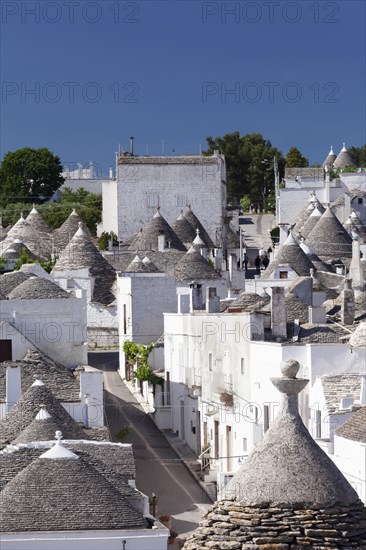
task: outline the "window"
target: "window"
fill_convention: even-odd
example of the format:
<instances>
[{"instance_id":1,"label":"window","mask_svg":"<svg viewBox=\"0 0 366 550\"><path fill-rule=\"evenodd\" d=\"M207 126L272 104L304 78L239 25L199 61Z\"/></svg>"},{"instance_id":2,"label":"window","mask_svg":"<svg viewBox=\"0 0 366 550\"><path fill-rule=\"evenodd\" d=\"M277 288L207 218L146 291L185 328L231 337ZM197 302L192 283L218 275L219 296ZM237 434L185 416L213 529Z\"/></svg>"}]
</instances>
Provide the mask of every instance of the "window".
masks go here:
<instances>
[{"instance_id":1,"label":"window","mask_svg":"<svg viewBox=\"0 0 366 550\"><path fill-rule=\"evenodd\" d=\"M358 204L363 204L363 200L362 197L359 197L358 200Z\"/></svg>"},{"instance_id":2,"label":"window","mask_svg":"<svg viewBox=\"0 0 366 550\"><path fill-rule=\"evenodd\" d=\"M208 363L209 371L212 371L212 353L209 353L208 359Z\"/></svg>"},{"instance_id":3,"label":"window","mask_svg":"<svg viewBox=\"0 0 366 550\"><path fill-rule=\"evenodd\" d=\"M241 375L244 375L245 371L244 362L244 358L241 358L241 365L240 367L241 371Z\"/></svg>"},{"instance_id":4,"label":"window","mask_svg":"<svg viewBox=\"0 0 366 550\"><path fill-rule=\"evenodd\" d=\"M288 279L288 271L280 271L279 274L279 278L282 279Z\"/></svg>"},{"instance_id":5,"label":"window","mask_svg":"<svg viewBox=\"0 0 366 550\"><path fill-rule=\"evenodd\" d=\"M243 438L243 452L247 452L247 438Z\"/></svg>"},{"instance_id":6,"label":"window","mask_svg":"<svg viewBox=\"0 0 366 550\"><path fill-rule=\"evenodd\" d=\"M3 361L12 360L12 340L7 340L3 339L5 340L0 340L0 361Z\"/></svg>"},{"instance_id":7,"label":"window","mask_svg":"<svg viewBox=\"0 0 366 550\"><path fill-rule=\"evenodd\" d=\"M179 207L183 207L187 206L187 197L188 196L179 194L180 195L176 195L176 206Z\"/></svg>"},{"instance_id":8,"label":"window","mask_svg":"<svg viewBox=\"0 0 366 550\"><path fill-rule=\"evenodd\" d=\"M158 194L150 194L147 196L148 206L149 207L155 207L155 208L159 206L159 198Z\"/></svg>"}]
</instances>

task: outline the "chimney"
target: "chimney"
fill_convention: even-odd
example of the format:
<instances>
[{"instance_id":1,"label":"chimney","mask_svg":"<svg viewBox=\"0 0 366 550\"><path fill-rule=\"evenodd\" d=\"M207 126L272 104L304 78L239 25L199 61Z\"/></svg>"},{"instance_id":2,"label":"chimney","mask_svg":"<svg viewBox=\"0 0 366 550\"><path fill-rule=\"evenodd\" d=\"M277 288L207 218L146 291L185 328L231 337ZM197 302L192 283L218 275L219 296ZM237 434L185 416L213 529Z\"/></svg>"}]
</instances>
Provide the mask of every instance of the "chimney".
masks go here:
<instances>
[{"instance_id":1,"label":"chimney","mask_svg":"<svg viewBox=\"0 0 366 550\"><path fill-rule=\"evenodd\" d=\"M132 135L130 138L130 152L131 156L134 156L134 138Z\"/></svg>"},{"instance_id":2,"label":"chimney","mask_svg":"<svg viewBox=\"0 0 366 550\"><path fill-rule=\"evenodd\" d=\"M219 150L216 150L215 148L213 155L215 157L219 157Z\"/></svg>"},{"instance_id":3,"label":"chimney","mask_svg":"<svg viewBox=\"0 0 366 550\"><path fill-rule=\"evenodd\" d=\"M352 240L352 257L349 272L349 276L352 280L352 284L353 288L363 287L364 282L363 279L363 273L360 255L360 240Z\"/></svg>"},{"instance_id":4,"label":"chimney","mask_svg":"<svg viewBox=\"0 0 366 550\"><path fill-rule=\"evenodd\" d=\"M160 252L164 252L165 250L165 234L166 233L162 232L158 235L158 251Z\"/></svg>"},{"instance_id":5,"label":"chimney","mask_svg":"<svg viewBox=\"0 0 366 550\"><path fill-rule=\"evenodd\" d=\"M216 287L207 287L206 290L206 312L209 313L216 313L220 311L220 298L217 296L216 291L217 293Z\"/></svg>"},{"instance_id":6,"label":"chimney","mask_svg":"<svg viewBox=\"0 0 366 550\"><path fill-rule=\"evenodd\" d=\"M113 177L113 168L111 167L109 167L109 179L113 179L114 175Z\"/></svg>"},{"instance_id":7,"label":"chimney","mask_svg":"<svg viewBox=\"0 0 366 550\"><path fill-rule=\"evenodd\" d=\"M190 287L190 313L192 313L196 310L201 310L205 309L204 299L203 298L202 285L194 282L189 285Z\"/></svg>"},{"instance_id":8,"label":"chimney","mask_svg":"<svg viewBox=\"0 0 366 550\"><path fill-rule=\"evenodd\" d=\"M345 325L353 325L355 316L355 299L354 292L352 288L352 279L346 279L345 281L344 288L341 293L341 322Z\"/></svg>"},{"instance_id":9,"label":"chimney","mask_svg":"<svg viewBox=\"0 0 366 550\"><path fill-rule=\"evenodd\" d=\"M8 413L10 409L14 406L21 396L21 368L19 367L8 366L6 370L6 412Z\"/></svg>"},{"instance_id":10,"label":"chimney","mask_svg":"<svg viewBox=\"0 0 366 550\"><path fill-rule=\"evenodd\" d=\"M237 286L237 259L236 254L230 254L229 257L229 270L230 286L233 287Z\"/></svg>"},{"instance_id":11,"label":"chimney","mask_svg":"<svg viewBox=\"0 0 366 550\"><path fill-rule=\"evenodd\" d=\"M326 324L326 308L323 306L317 306L311 305L313 306L309 306L308 310L309 314L309 323L314 324Z\"/></svg>"},{"instance_id":12,"label":"chimney","mask_svg":"<svg viewBox=\"0 0 366 550\"><path fill-rule=\"evenodd\" d=\"M215 253L214 261L215 267L215 269L221 271L222 269L222 253L221 249L217 249Z\"/></svg>"},{"instance_id":13,"label":"chimney","mask_svg":"<svg viewBox=\"0 0 366 550\"><path fill-rule=\"evenodd\" d=\"M271 325L272 335L280 339L285 339L287 336L286 311L285 306L285 287L272 287L271 308Z\"/></svg>"}]
</instances>

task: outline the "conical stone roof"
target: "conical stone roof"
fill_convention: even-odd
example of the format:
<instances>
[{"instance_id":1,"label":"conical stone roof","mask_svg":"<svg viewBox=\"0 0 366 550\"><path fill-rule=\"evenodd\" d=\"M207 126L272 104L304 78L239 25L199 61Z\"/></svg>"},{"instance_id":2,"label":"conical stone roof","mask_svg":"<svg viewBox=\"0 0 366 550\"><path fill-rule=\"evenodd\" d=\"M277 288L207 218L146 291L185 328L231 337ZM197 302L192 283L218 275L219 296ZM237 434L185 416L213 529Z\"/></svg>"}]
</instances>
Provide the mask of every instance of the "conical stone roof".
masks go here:
<instances>
[{"instance_id":1,"label":"conical stone roof","mask_svg":"<svg viewBox=\"0 0 366 550\"><path fill-rule=\"evenodd\" d=\"M0 362L0 401L5 401L6 397L6 370L8 366L13 367L20 367L21 377L21 388L23 393L32 386L35 379L42 380L55 397L63 402L77 402L80 398L80 385L78 379L74 376L73 372L64 366L56 363L39 352L34 350L28 350L23 360L9 361Z\"/></svg>"},{"instance_id":2,"label":"conical stone roof","mask_svg":"<svg viewBox=\"0 0 366 550\"><path fill-rule=\"evenodd\" d=\"M32 228L36 230L40 233L48 233L48 234L52 233L53 229L50 227L48 225L39 213L35 206L34 205L31 211L28 215L26 219L26 221L30 224Z\"/></svg>"},{"instance_id":3,"label":"conical stone roof","mask_svg":"<svg viewBox=\"0 0 366 550\"><path fill-rule=\"evenodd\" d=\"M322 214L322 212L315 205L315 207L306 221L303 227L301 228L300 233L302 237L306 238L314 227L320 218Z\"/></svg>"},{"instance_id":4,"label":"conical stone roof","mask_svg":"<svg viewBox=\"0 0 366 550\"><path fill-rule=\"evenodd\" d=\"M300 211L296 219L296 222L292 229L293 234L297 237L300 235L300 231L306 222L308 218L316 206L320 212L323 213L325 209L317 198L315 192L314 192L309 196L308 200Z\"/></svg>"},{"instance_id":5,"label":"conical stone roof","mask_svg":"<svg viewBox=\"0 0 366 550\"><path fill-rule=\"evenodd\" d=\"M221 277L200 253L192 246L186 254L178 262L175 266L175 276L177 280L212 279L216 279Z\"/></svg>"},{"instance_id":6,"label":"conical stone roof","mask_svg":"<svg viewBox=\"0 0 366 550\"><path fill-rule=\"evenodd\" d=\"M324 167L329 166L327 167L332 167L337 157L334 152L333 149L332 145L329 153L324 161L322 165Z\"/></svg>"},{"instance_id":7,"label":"conical stone roof","mask_svg":"<svg viewBox=\"0 0 366 550\"><path fill-rule=\"evenodd\" d=\"M351 232L352 235L353 230L357 234L359 238L366 242L366 228L365 226L355 211L353 210L351 214L344 224L345 229L350 232Z\"/></svg>"},{"instance_id":8,"label":"conical stone roof","mask_svg":"<svg viewBox=\"0 0 366 550\"><path fill-rule=\"evenodd\" d=\"M352 239L329 207L328 207L307 237L306 242L315 252L320 258L331 258L335 259L342 258L348 258L352 256Z\"/></svg>"},{"instance_id":9,"label":"conical stone roof","mask_svg":"<svg viewBox=\"0 0 366 550\"><path fill-rule=\"evenodd\" d=\"M54 231L53 235L55 248L60 252L68 245L75 234L78 231L80 223L83 223L83 221L76 211L77 210L73 209L70 215L60 227ZM94 239L88 228L84 224L83 226L84 231L88 236L92 243Z\"/></svg>"},{"instance_id":10,"label":"conical stone roof","mask_svg":"<svg viewBox=\"0 0 366 550\"><path fill-rule=\"evenodd\" d=\"M187 211L184 215L185 219L191 224L195 231L199 229L201 238L205 243L207 248L212 249L218 247L214 243L204 227L197 217L193 212L190 205Z\"/></svg>"},{"instance_id":11,"label":"conical stone roof","mask_svg":"<svg viewBox=\"0 0 366 550\"><path fill-rule=\"evenodd\" d=\"M116 488L88 462L59 443L35 459L6 485L1 494L0 504L2 532L42 532L110 530L146 528L147 523L143 516L130 505L120 491Z\"/></svg>"},{"instance_id":12,"label":"conical stone roof","mask_svg":"<svg viewBox=\"0 0 366 550\"><path fill-rule=\"evenodd\" d=\"M212 548L273 550L310 547L323 548L366 548L366 509L353 488L331 460L312 438L303 423L298 410L298 395L307 384L309 380L295 378L300 366L297 361L290 361L282 364L282 378L272 378L272 382L283 395L281 408L274 422L245 462L226 487L223 499L217 502L204 518L199 527L183 546L187 550Z\"/></svg>"},{"instance_id":13,"label":"conical stone roof","mask_svg":"<svg viewBox=\"0 0 366 550\"><path fill-rule=\"evenodd\" d=\"M28 300L51 299L67 299L72 298L72 295L61 288L56 283L42 277L32 276L18 285L8 296L8 300Z\"/></svg>"},{"instance_id":14,"label":"conical stone roof","mask_svg":"<svg viewBox=\"0 0 366 550\"><path fill-rule=\"evenodd\" d=\"M324 262L318 257L312 249L304 242L303 241L298 244L308 257L317 271L319 270L322 271L334 272L334 270L331 265Z\"/></svg>"},{"instance_id":15,"label":"conical stone roof","mask_svg":"<svg viewBox=\"0 0 366 550\"><path fill-rule=\"evenodd\" d=\"M355 165L355 161L348 151L345 146L345 143L343 143L343 146L333 165L334 169L341 170L348 166Z\"/></svg>"},{"instance_id":16,"label":"conical stone roof","mask_svg":"<svg viewBox=\"0 0 366 550\"><path fill-rule=\"evenodd\" d=\"M133 240L129 247L130 250L137 250L146 252L150 250L157 251L158 249L158 239L159 235L164 234L165 236L166 247L172 249L184 251L187 249L186 248L169 224L161 214L159 207L158 210L150 221L144 226L142 230Z\"/></svg>"},{"instance_id":17,"label":"conical stone roof","mask_svg":"<svg viewBox=\"0 0 366 550\"><path fill-rule=\"evenodd\" d=\"M0 253L3 251L17 239L23 242L38 258L47 259L50 257L52 249L52 243L49 235L44 233L42 234L35 230L22 216L9 231L5 239L0 244Z\"/></svg>"},{"instance_id":18,"label":"conical stone roof","mask_svg":"<svg viewBox=\"0 0 366 550\"><path fill-rule=\"evenodd\" d=\"M173 223L172 228L175 232L179 238L185 245L188 249L192 244L196 236L196 231L189 221L184 217L182 209L181 213L175 222Z\"/></svg>"},{"instance_id":19,"label":"conical stone roof","mask_svg":"<svg viewBox=\"0 0 366 550\"><path fill-rule=\"evenodd\" d=\"M301 248L294 238L292 234L290 233L285 242L279 250L274 261L270 263L262 276L263 279L268 279L280 264L287 264L300 276L309 276L310 272L310 269L314 269L314 266L309 258Z\"/></svg>"},{"instance_id":20,"label":"conical stone roof","mask_svg":"<svg viewBox=\"0 0 366 550\"><path fill-rule=\"evenodd\" d=\"M145 266L149 272L158 272L159 270L155 263L146 255L145 256L142 260L142 262Z\"/></svg>"},{"instance_id":21,"label":"conical stone roof","mask_svg":"<svg viewBox=\"0 0 366 550\"><path fill-rule=\"evenodd\" d=\"M149 272L149 269L137 254L126 269L126 272L147 273Z\"/></svg>"},{"instance_id":22,"label":"conical stone roof","mask_svg":"<svg viewBox=\"0 0 366 550\"><path fill-rule=\"evenodd\" d=\"M22 271L15 271L1 275L0 276L0 292L7 297L16 287L28 279L33 275Z\"/></svg>"},{"instance_id":23,"label":"conical stone roof","mask_svg":"<svg viewBox=\"0 0 366 550\"><path fill-rule=\"evenodd\" d=\"M55 420L48 412L46 408L42 408L37 414L33 421L23 430L19 434L12 443L15 444L24 444L37 441L46 441L53 440L55 433L60 427L59 421Z\"/></svg>"},{"instance_id":24,"label":"conical stone roof","mask_svg":"<svg viewBox=\"0 0 366 550\"><path fill-rule=\"evenodd\" d=\"M57 422L64 432L65 436L70 439L90 439L87 434L75 421L47 387L41 381L36 380L30 388L23 394L19 400L10 410L6 416L0 422L0 441L14 441L19 434L34 420L40 409L44 406L47 410Z\"/></svg>"},{"instance_id":25,"label":"conical stone roof","mask_svg":"<svg viewBox=\"0 0 366 550\"><path fill-rule=\"evenodd\" d=\"M2 258L8 260L17 260L24 250L31 260L36 260L40 258L33 253L20 239L15 239L13 243L2 253Z\"/></svg>"},{"instance_id":26,"label":"conical stone roof","mask_svg":"<svg viewBox=\"0 0 366 550\"><path fill-rule=\"evenodd\" d=\"M80 221L80 226L77 231L59 257L54 267L53 272L57 272L77 270L89 268L91 276L95 278L93 300L104 304L108 304L114 301L115 298L111 290L115 280L115 269L108 263L95 246L83 228Z\"/></svg>"}]
</instances>

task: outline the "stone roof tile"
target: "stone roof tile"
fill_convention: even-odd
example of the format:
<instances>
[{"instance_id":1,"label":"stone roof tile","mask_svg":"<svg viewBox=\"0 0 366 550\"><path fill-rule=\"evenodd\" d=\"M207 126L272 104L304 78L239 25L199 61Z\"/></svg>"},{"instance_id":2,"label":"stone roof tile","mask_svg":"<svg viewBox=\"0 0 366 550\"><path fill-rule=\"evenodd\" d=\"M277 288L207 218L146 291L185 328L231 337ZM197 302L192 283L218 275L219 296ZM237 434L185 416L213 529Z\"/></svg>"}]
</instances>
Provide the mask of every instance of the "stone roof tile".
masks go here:
<instances>
[{"instance_id":1,"label":"stone roof tile","mask_svg":"<svg viewBox=\"0 0 366 550\"><path fill-rule=\"evenodd\" d=\"M48 358L37 351L29 350L26 355L22 360L0 362L0 402L4 402L6 395L6 371L7 367L20 367L21 371L21 386L22 394L28 390L36 379L42 380L56 398L64 402L77 402L80 398L80 389L79 382L72 371Z\"/></svg>"},{"instance_id":2,"label":"stone roof tile","mask_svg":"<svg viewBox=\"0 0 366 550\"><path fill-rule=\"evenodd\" d=\"M362 406L358 411L354 412L350 418L346 420L343 424L336 429L335 434L340 437L363 443L366 443L366 406Z\"/></svg>"},{"instance_id":3,"label":"stone roof tile","mask_svg":"<svg viewBox=\"0 0 366 550\"><path fill-rule=\"evenodd\" d=\"M42 277L38 277L33 275L23 282L18 285L13 291L8 294L8 300L28 300L51 299L69 299L74 297L72 295L61 288L56 283Z\"/></svg>"},{"instance_id":4,"label":"stone roof tile","mask_svg":"<svg viewBox=\"0 0 366 550\"><path fill-rule=\"evenodd\" d=\"M133 240L129 246L129 250L144 251L144 252L153 251L158 251L158 236L164 234L165 236L166 248L171 248L176 250L185 251L186 248L179 238L160 212L160 207L153 217L142 229Z\"/></svg>"},{"instance_id":5,"label":"stone roof tile","mask_svg":"<svg viewBox=\"0 0 366 550\"><path fill-rule=\"evenodd\" d=\"M62 458L48 458L45 453L34 460L8 483L2 491L1 503L2 531L7 532L100 530L107 529L145 528L147 523L143 516L130 505L125 496L92 465L78 455ZM59 447L66 448L59 443ZM52 451L56 451L54 446Z\"/></svg>"},{"instance_id":6,"label":"stone roof tile","mask_svg":"<svg viewBox=\"0 0 366 550\"><path fill-rule=\"evenodd\" d=\"M339 411L340 402L343 397L352 397L355 401L359 399L361 388L361 376L358 374L344 374L340 375L327 375L322 377L321 380L328 413L335 413Z\"/></svg>"},{"instance_id":7,"label":"stone roof tile","mask_svg":"<svg viewBox=\"0 0 366 550\"><path fill-rule=\"evenodd\" d=\"M175 266L175 275L178 280L187 280L216 279L222 277L193 246L192 246L188 252L181 258Z\"/></svg>"},{"instance_id":8,"label":"stone roof tile","mask_svg":"<svg viewBox=\"0 0 366 550\"><path fill-rule=\"evenodd\" d=\"M21 272L23 271L13 271L15 272L6 273L0 276L0 291L3 295L7 297L16 287L25 281L32 277L32 274Z\"/></svg>"},{"instance_id":9,"label":"stone roof tile","mask_svg":"<svg viewBox=\"0 0 366 550\"><path fill-rule=\"evenodd\" d=\"M315 252L320 258L331 258L335 259L342 258L348 258L352 257L352 239L329 207L320 218L312 230L308 235L306 242Z\"/></svg>"},{"instance_id":10,"label":"stone roof tile","mask_svg":"<svg viewBox=\"0 0 366 550\"><path fill-rule=\"evenodd\" d=\"M66 438L75 439L88 439L87 435L84 431L69 414L60 402L44 384L40 385L36 382L24 393L16 404L11 408L6 417L0 420L0 440L11 442L32 422L42 407L45 406L47 410L59 424L59 429L62 429Z\"/></svg>"},{"instance_id":11,"label":"stone roof tile","mask_svg":"<svg viewBox=\"0 0 366 550\"><path fill-rule=\"evenodd\" d=\"M84 229L81 224L76 232L59 257L54 267L53 272L71 271L80 269L89 268L91 276L95 278L93 297L94 301L104 304L111 304L115 299L112 290L116 277L115 270L105 259L93 243Z\"/></svg>"}]
</instances>

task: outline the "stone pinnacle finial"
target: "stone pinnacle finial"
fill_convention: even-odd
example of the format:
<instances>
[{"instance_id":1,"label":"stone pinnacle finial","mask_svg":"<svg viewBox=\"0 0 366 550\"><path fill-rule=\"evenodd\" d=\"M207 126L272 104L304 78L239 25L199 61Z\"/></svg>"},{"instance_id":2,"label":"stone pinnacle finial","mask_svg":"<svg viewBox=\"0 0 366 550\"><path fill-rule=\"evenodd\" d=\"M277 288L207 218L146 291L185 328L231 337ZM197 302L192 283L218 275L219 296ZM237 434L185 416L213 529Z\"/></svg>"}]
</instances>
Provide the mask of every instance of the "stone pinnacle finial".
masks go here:
<instances>
[{"instance_id":1,"label":"stone pinnacle finial","mask_svg":"<svg viewBox=\"0 0 366 550\"><path fill-rule=\"evenodd\" d=\"M298 372L299 372L300 366L299 362L295 360L289 360L287 361L283 361L281 364L281 371L284 378L295 379Z\"/></svg>"},{"instance_id":2,"label":"stone pinnacle finial","mask_svg":"<svg viewBox=\"0 0 366 550\"><path fill-rule=\"evenodd\" d=\"M55 437L57 441L56 444L60 444L60 442L63 437L63 435L61 431L59 430L58 429L55 433Z\"/></svg>"},{"instance_id":3,"label":"stone pinnacle finial","mask_svg":"<svg viewBox=\"0 0 366 550\"><path fill-rule=\"evenodd\" d=\"M277 390L284 394L281 410L282 416L299 416L298 403L298 394L305 388L309 381L310 380L295 378L300 368L299 362L295 360L289 360L281 363L281 370L283 377L281 378L271 378L271 382L275 386Z\"/></svg>"}]
</instances>

